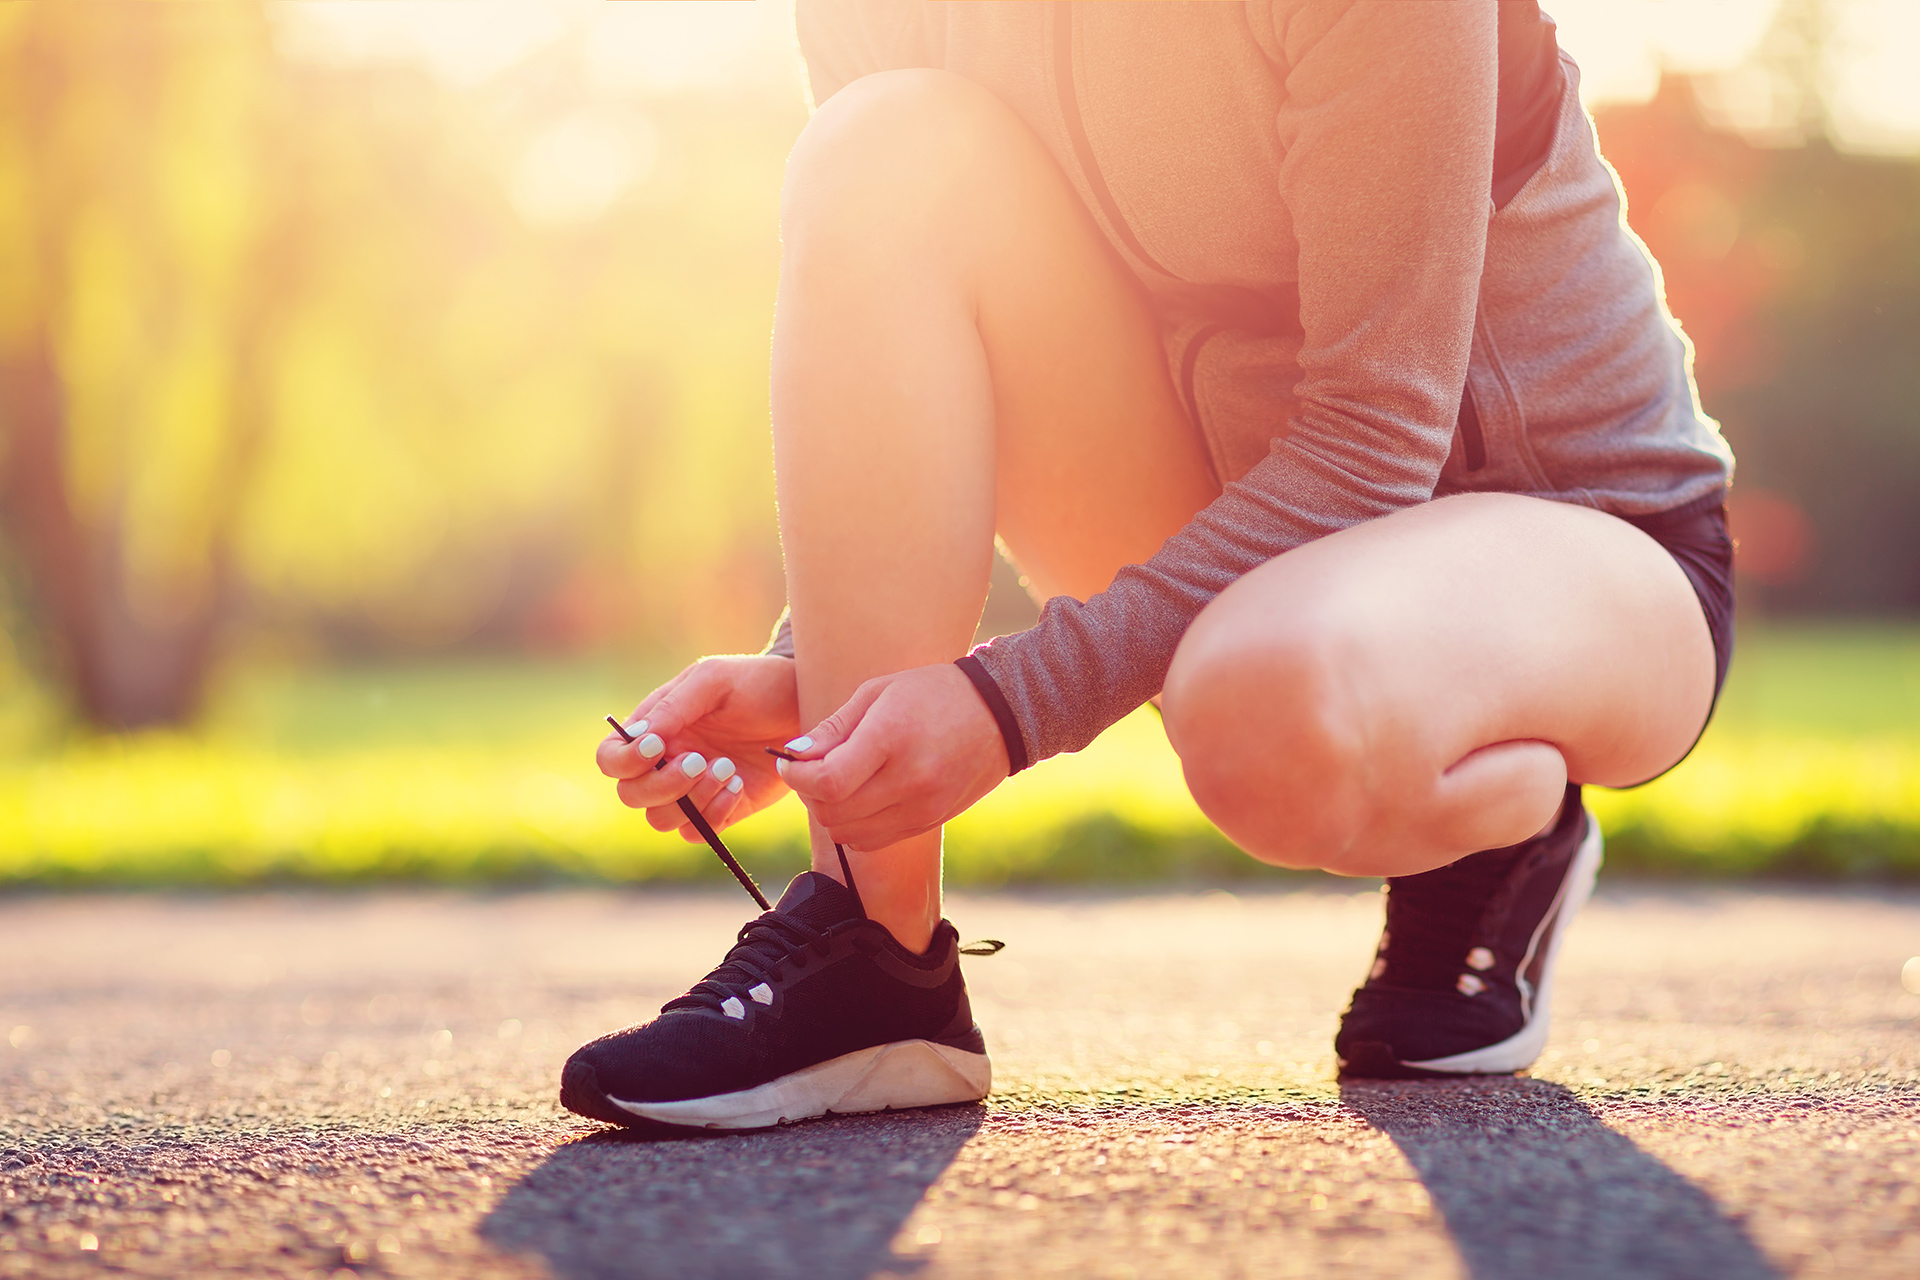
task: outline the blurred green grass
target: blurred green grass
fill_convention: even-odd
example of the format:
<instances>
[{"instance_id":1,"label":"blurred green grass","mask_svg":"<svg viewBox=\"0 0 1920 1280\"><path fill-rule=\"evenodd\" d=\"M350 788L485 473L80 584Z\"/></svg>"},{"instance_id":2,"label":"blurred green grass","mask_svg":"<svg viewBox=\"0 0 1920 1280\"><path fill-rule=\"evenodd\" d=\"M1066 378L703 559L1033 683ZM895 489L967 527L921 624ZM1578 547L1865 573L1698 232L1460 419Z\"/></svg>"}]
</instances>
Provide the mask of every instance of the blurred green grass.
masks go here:
<instances>
[{"instance_id":1,"label":"blurred green grass","mask_svg":"<svg viewBox=\"0 0 1920 1280\"><path fill-rule=\"evenodd\" d=\"M346 884L395 880L457 883L652 882L712 879L723 874L705 848L660 836L618 803L591 763L603 710L625 711L663 672L604 663L470 663L315 672L256 668L231 675L195 733L73 738L28 731L31 699L17 690L0 711L0 886ZM1643 789L1589 794L1608 834L1610 869L1646 875L1920 880L1920 626L1817 626L1749 631L1712 730L1684 766ZM1151 711L1118 724L1084 753L1051 761L1007 784L949 828L947 879L961 885L1285 878L1237 853L1197 812ZM788 800L728 833L747 865L776 882L804 865L802 813Z\"/></svg>"}]
</instances>

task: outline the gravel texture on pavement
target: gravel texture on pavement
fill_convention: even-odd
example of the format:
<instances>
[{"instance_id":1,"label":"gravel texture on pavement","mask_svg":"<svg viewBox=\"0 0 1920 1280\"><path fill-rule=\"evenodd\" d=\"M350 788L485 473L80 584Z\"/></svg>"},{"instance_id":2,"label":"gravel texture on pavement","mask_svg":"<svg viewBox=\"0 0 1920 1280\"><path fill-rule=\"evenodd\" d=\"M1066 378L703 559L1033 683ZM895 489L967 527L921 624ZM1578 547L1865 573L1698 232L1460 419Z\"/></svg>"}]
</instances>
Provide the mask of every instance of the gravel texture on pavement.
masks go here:
<instances>
[{"instance_id":1,"label":"gravel texture on pavement","mask_svg":"<svg viewBox=\"0 0 1920 1280\"><path fill-rule=\"evenodd\" d=\"M1167 1276L1920 1276L1920 997L1902 990L1902 963L1920 952L1920 898L1911 894L1604 887L1575 930L1564 958L1553 1039L1531 1079L1340 1086L1329 1047L1340 1007L1371 957L1380 896L1346 887L1286 892L958 896L948 908L965 937L1005 938L1006 952L967 965L998 1079L986 1105L815 1122L759 1135L646 1142L567 1115L555 1102L559 1064L584 1039L648 1016L714 964L751 908L737 892L14 897L0 900L0 1277L138 1275L566 1277Z\"/></svg>"}]
</instances>

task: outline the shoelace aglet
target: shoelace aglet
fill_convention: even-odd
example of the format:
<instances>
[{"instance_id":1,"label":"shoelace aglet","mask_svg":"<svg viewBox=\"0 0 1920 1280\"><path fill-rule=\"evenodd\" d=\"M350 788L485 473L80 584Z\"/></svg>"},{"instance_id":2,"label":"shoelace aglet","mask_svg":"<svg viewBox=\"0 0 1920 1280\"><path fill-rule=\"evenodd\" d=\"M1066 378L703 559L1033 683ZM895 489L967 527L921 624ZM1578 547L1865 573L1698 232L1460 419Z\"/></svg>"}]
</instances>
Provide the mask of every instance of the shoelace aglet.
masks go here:
<instances>
[{"instance_id":1,"label":"shoelace aglet","mask_svg":"<svg viewBox=\"0 0 1920 1280\"><path fill-rule=\"evenodd\" d=\"M689 797L681 796L677 802L680 809L746 891L750 894L763 911L772 910L772 905L749 874L729 850ZM615 717L609 714L604 717L624 742L631 743L635 740L624 725ZM657 771L666 764L665 754L653 767Z\"/></svg>"}]
</instances>

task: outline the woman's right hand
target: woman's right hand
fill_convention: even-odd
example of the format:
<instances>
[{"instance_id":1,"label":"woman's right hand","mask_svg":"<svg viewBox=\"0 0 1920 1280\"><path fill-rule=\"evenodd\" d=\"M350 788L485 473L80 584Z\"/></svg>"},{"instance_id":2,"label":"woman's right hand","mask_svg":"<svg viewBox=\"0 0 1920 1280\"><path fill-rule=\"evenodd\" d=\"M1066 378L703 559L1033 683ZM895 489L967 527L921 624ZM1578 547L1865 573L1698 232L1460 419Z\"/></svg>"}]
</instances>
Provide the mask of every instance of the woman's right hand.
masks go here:
<instances>
[{"instance_id":1,"label":"woman's right hand","mask_svg":"<svg viewBox=\"0 0 1920 1280\"><path fill-rule=\"evenodd\" d=\"M681 796L690 796L708 822L718 830L772 803L787 791L764 748L780 746L799 735L795 663L778 655L704 658L649 694L624 722L636 741L629 744L611 732L599 745L595 758L603 774L616 779L619 798L630 807L646 809L649 824L662 831L678 831L690 842L702 839L676 803Z\"/></svg>"}]
</instances>

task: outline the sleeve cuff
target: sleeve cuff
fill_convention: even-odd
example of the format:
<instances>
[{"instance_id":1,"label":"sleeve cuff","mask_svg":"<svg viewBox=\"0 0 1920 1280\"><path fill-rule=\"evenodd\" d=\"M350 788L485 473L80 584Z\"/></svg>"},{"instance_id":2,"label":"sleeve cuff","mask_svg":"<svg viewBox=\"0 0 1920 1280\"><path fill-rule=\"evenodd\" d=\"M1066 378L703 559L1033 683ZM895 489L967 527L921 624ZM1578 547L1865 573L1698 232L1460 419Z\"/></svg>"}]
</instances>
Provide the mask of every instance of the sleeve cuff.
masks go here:
<instances>
[{"instance_id":1,"label":"sleeve cuff","mask_svg":"<svg viewBox=\"0 0 1920 1280\"><path fill-rule=\"evenodd\" d=\"M955 663L968 678L982 698L993 717L1003 737L1010 765L1009 776L1019 773L1029 766L1028 752L1012 710L1003 693L978 658L970 654L959 659Z\"/></svg>"}]
</instances>

